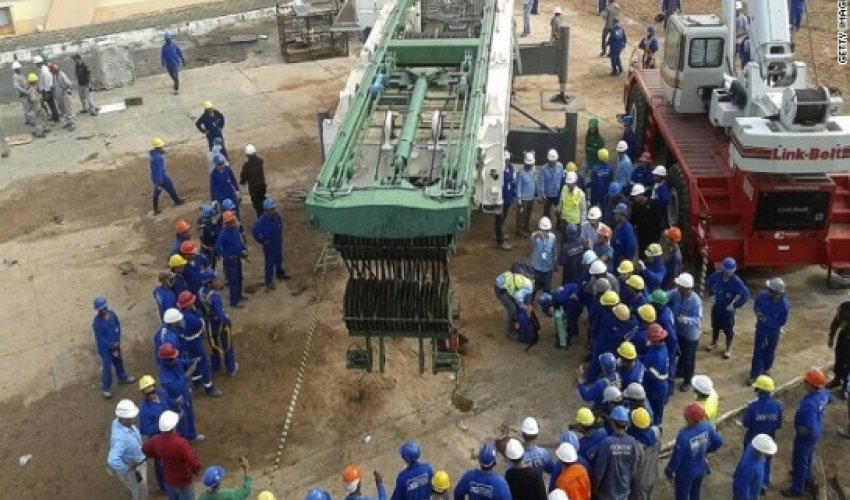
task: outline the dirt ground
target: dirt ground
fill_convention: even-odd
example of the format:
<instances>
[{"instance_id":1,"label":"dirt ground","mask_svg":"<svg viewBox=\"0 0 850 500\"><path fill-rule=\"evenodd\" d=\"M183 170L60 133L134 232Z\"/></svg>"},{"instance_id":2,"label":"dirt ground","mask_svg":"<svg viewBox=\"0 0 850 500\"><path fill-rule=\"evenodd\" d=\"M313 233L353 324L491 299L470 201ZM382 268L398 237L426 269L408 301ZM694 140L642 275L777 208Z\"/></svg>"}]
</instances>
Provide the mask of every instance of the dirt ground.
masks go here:
<instances>
[{"instance_id":1,"label":"dirt ground","mask_svg":"<svg viewBox=\"0 0 850 500\"><path fill-rule=\"evenodd\" d=\"M514 238L511 253L494 248L491 218L475 213L472 229L462 237L451 268L461 307L460 330L473 341L457 381L447 375L417 374L414 341L389 341L387 373L362 375L344 369L345 350L352 344L340 319L346 274L344 268L330 267L319 307L315 341L293 424L278 469L273 465L320 278L311 271L326 238L306 227L297 191L308 189L320 164L318 139L294 139L281 134L278 145L263 150L271 193L282 202L286 226L286 268L295 277L272 294L261 290L261 254L254 244L245 270L250 299L245 309L233 311L240 371L235 380L220 376L215 382L225 393L221 400L197 399L198 427L209 439L196 447L204 464L221 463L234 472L238 455L248 455L255 466L258 488L271 486L280 498L296 497L317 483L341 496L338 473L350 461L383 472L389 483L400 466L395 449L404 438L420 439L429 461L448 470L455 481L464 469L474 466L469 451L495 437L500 423L516 425L529 413L541 420L543 442L553 444L579 405L573 378L585 350L581 344L565 352L552 349L552 324L545 321L542 343L527 352L500 334L504 314L491 292L491 280L514 260L528 255L528 243ZM21 257L20 263L1 266L10 309L33 293L55 297L55 309L39 313L59 317L69 328L49 335L89 336L90 298L104 290L125 322L125 357L128 370L137 376L153 370L149 340L158 322L150 293L171 241L171 225L178 216L193 221L207 186L197 166L201 148L182 144L171 151L168 163L178 189L191 202L177 210L169 207L159 217L150 217L147 163L142 153L106 163L93 158L82 172L35 177L17 182L0 193L0 211L13 215L0 228L0 249ZM21 372L49 372L56 389L43 398L28 397L29 392L44 393L15 381L0 381L4 394L15 393L0 406L0 498L124 499L123 486L104 472L112 410L119 397L138 399L134 386L117 387L112 402L104 402L97 391L97 359L91 349L69 341L67 359L51 364L20 367ZM779 384L799 375L805 367L831 362L824 332L835 306L847 293L826 289L821 269L795 269L786 275L794 308L774 374ZM598 21L594 1L579 5L561 5L573 30L570 91L585 96L587 109L579 116L582 124L592 113L603 117L603 130L611 142L617 135L613 117L620 110L621 80L607 77L607 60L598 58ZM699 354L698 370L713 375L721 393L724 411L747 401L752 391L744 386L752 343L752 313L742 310L734 360L725 363L718 355ZM317 108L330 106L346 75L330 80L295 79L280 83L278 90L300 94L301 107L289 106L279 119L297 130L313 130ZM728 498L731 471L740 453L740 430L731 425L722 429L727 441L704 493L707 498ZM850 92L847 75L833 62L835 46L827 29L813 28L812 33L820 82ZM834 427L845 423L846 409L837 404L831 408L821 449L825 469L845 468L849 442L835 438ZM655 12L656 2L623 0L631 40L636 40ZM541 90L555 88L550 78L518 79L518 100L534 111ZM811 24L833 26L830 2L814 0L809 4ZM534 21L534 41L544 39L553 2L545 1ZM665 426L674 430L680 426L679 408L690 397L677 392L670 404ZM782 434L776 476L779 485L790 453L790 432ZM90 367L85 378L63 379L63 363ZM770 270L753 270L744 275L752 289L759 289ZM250 139L250 124L234 124L239 142ZM688 2L684 9L695 13L710 2ZM31 453L34 459L25 467L18 466L18 456ZM797 41L801 58L810 60L806 45ZM254 217L246 204L244 222L252 225ZM2 335L28 335L7 326ZM662 483L657 498L672 497ZM49 270L62 268L62 279L54 279ZM108 288L92 291L86 279ZM785 420L793 416L793 397ZM558 114L540 113L557 121ZM369 480L364 492L373 494Z\"/></svg>"}]
</instances>

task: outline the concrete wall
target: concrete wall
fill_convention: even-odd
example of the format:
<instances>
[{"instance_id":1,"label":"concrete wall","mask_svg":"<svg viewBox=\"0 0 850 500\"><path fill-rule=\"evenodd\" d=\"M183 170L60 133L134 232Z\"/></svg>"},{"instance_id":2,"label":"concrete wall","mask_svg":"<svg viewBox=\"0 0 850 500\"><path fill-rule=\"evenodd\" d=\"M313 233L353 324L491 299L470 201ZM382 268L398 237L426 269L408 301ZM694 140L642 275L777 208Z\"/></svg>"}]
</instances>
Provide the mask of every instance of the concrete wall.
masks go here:
<instances>
[{"instance_id":1,"label":"concrete wall","mask_svg":"<svg viewBox=\"0 0 850 500\"><path fill-rule=\"evenodd\" d=\"M0 7L9 7L11 12L16 34L29 33L36 31L36 27L40 25L44 25L49 10L53 0L26 0L6 1L0 0Z\"/></svg>"},{"instance_id":2,"label":"concrete wall","mask_svg":"<svg viewBox=\"0 0 850 500\"><path fill-rule=\"evenodd\" d=\"M167 9L181 7L213 1L215 0L98 0L94 14L93 23L101 22L112 21L138 14Z\"/></svg>"}]
</instances>

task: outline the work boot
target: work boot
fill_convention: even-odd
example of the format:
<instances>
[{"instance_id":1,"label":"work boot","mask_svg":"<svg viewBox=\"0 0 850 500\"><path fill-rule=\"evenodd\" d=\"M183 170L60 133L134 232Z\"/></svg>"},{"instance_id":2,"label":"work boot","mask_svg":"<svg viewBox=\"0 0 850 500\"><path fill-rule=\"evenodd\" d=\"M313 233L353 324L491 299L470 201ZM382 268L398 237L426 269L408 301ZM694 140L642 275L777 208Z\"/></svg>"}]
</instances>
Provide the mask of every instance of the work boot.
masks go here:
<instances>
[{"instance_id":1,"label":"work boot","mask_svg":"<svg viewBox=\"0 0 850 500\"><path fill-rule=\"evenodd\" d=\"M275 276L279 280L286 280L290 279L290 275L287 274L285 270L283 270Z\"/></svg>"},{"instance_id":2,"label":"work boot","mask_svg":"<svg viewBox=\"0 0 850 500\"><path fill-rule=\"evenodd\" d=\"M175 206L179 206L184 204L185 202L186 201L178 197L178 199L174 201Z\"/></svg>"},{"instance_id":3,"label":"work boot","mask_svg":"<svg viewBox=\"0 0 850 500\"><path fill-rule=\"evenodd\" d=\"M499 246L500 249L507 251L512 249L512 246L506 242L502 242Z\"/></svg>"},{"instance_id":4,"label":"work boot","mask_svg":"<svg viewBox=\"0 0 850 500\"><path fill-rule=\"evenodd\" d=\"M123 385L127 385L132 384L136 381L135 377L131 375L128 375L126 379L122 380L119 381L119 384Z\"/></svg>"},{"instance_id":5,"label":"work boot","mask_svg":"<svg viewBox=\"0 0 850 500\"><path fill-rule=\"evenodd\" d=\"M687 382L684 382L680 385L679 390L681 392L687 392L691 390L692 389L692 385L691 384Z\"/></svg>"},{"instance_id":6,"label":"work boot","mask_svg":"<svg viewBox=\"0 0 850 500\"><path fill-rule=\"evenodd\" d=\"M723 359L727 359L726 360L730 359L732 354L731 349L728 349L724 351L723 355Z\"/></svg>"},{"instance_id":7,"label":"work boot","mask_svg":"<svg viewBox=\"0 0 850 500\"><path fill-rule=\"evenodd\" d=\"M272 282L265 285L265 286L268 292L275 290L276 286L274 282Z\"/></svg>"},{"instance_id":8,"label":"work boot","mask_svg":"<svg viewBox=\"0 0 850 500\"><path fill-rule=\"evenodd\" d=\"M712 342L710 345L705 347L704 350L707 352L712 352L716 347L716 342Z\"/></svg>"},{"instance_id":9,"label":"work boot","mask_svg":"<svg viewBox=\"0 0 850 500\"><path fill-rule=\"evenodd\" d=\"M104 399L110 399L112 396L111 392L107 390L105 391L101 391L101 394Z\"/></svg>"},{"instance_id":10,"label":"work boot","mask_svg":"<svg viewBox=\"0 0 850 500\"><path fill-rule=\"evenodd\" d=\"M212 386L205 388L205 394L209 397L213 398L217 398L222 396L222 391L217 388L213 386Z\"/></svg>"},{"instance_id":11,"label":"work boot","mask_svg":"<svg viewBox=\"0 0 850 500\"><path fill-rule=\"evenodd\" d=\"M804 497L804 493L798 493L794 491L790 488L787 488L782 490L781 489L780 494L784 497L795 498L799 498Z\"/></svg>"},{"instance_id":12,"label":"work boot","mask_svg":"<svg viewBox=\"0 0 850 500\"><path fill-rule=\"evenodd\" d=\"M195 439L192 440L192 443L198 443L203 442L206 438L207 437L203 434L197 434L195 438Z\"/></svg>"}]
</instances>

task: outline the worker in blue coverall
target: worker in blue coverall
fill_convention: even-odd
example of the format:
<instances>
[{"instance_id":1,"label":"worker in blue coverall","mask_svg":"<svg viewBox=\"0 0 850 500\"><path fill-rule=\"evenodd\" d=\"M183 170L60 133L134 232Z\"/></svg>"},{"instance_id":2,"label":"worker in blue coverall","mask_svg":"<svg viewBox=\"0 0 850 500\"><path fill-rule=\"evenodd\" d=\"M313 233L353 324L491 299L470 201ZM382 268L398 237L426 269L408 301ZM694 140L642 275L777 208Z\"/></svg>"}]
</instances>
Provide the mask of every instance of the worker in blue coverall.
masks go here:
<instances>
[{"instance_id":1,"label":"worker in blue coverall","mask_svg":"<svg viewBox=\"0 0 850 500\"><path fill-rule=\"evenodd\" d=\"M628 212L628 207L621 203L615 207L614 213L615 225L613 229L612 246L614 253L613 265L616 267L624 260L631 260L635 257L637 250L637 238L634 228L627 218Z\"/></svg>"},{"instance_id":2,"label":"worker in blue coverall","mask_svg":"<svg viewBox=\"0 0 850 500\"><path fill-rule=\"evenodd\" d=\"M753 384L757 396L756 400L748 404L741 420L746 432L744 438L744 444L750 443L757 434L764 434L775 439L777 431L781 428L783 420L783 407L781 403L772 397L775 387L773 379L766 375L760 375ZM765 488L769 485L771 468L771 457L766 457L763 479L763 484Z\"/></svg>"},{"instance_id":3,"label":"worker in blue coverall","mask_svg":"<svg viewBox=\"0 0 850 500\"><path fill-rule=\"evenodd\" d=\"M531 266L534 271L534 294L539 290L549 293L551 292L551 283L553 274L557 266L557 238L552 230L552 225L551 221L548 217L544 216L539 219L538 230L533 233L530 238L531 246Z\"/></svg>"},{"instance_id":4,"label":"worker in blue coverall","mask_svg":"<svg viewBox=\"0 0 850 500\"><path fill-rule=\"evenodd\" d=\"M622 294L622 301L629 307L631 311L636 311L642 306L648 304L648 296L646 292L646 288L645 283L640 275L629 272L627 277L622 284L625 285L625 293ZM627 263L631 265L631 261L625 260L621 264Z\"/></svg>"},{"instance_id":5,"label":"worker in blue coverall","mask_svg":"<svg viewBox=\"0 0 850 500\"><path fill-rule=\"evenodd\" d=\"M186 259L179 254L174 254L169 259L168 264L172 274L172 280L171 289L173 293L179 297L180 294L187 289L187 284L184 271L188 263Z\"/></svg>"},{"instance_id":6,"label":"worker in blue coverall","mask_svg":"<svg viewBox=\"0 0 850 500\"><path fill-rule=\"evenodd\" d=\"M506 481L502 476L493 470L496 464L496 451L494 446L488 443L481 446L478 455L480 469L472 469L465 472L456 486L454 492L454 500L512 500L511 494Z\"/></svg>"},{"instance_id":7,"label":"worker in blue coverall","mask_svg":"<svg viewBox=\"0 0 850 500\"><path fill-rule=\"evenodd\" d=\"M167 254L168 259L175 254L180 253L180 249L183 243L191 240L191 235L190 231L192 226L189 223L182 219L176 220L174 225L175 233L175 238Z\"/></svg>"},{"instance_id":8,"label":"worker in blue coverall","mask_svg":"<svg viewBox=\"0 0 850 500\"><path fill-rule=\"evenodd\" d=\"M650 303L656 310L656 321L667 333L665 341L669 363L669 372L668 370L670 384L669 393L672 394L678 360L680 353L675 321L672 310L667 305L668 299L668 295L666 291L662 289L658 289L650 294Z\"/></svg>"},{"instance_id":9,"label":"worker in blue coverall","mask_svg":"<svg viewBox=\"0 0 850 500\"><path fill-rule=\"evenodd\" d=\"M287 278L283 263L283 232L284 228L282 216L277 212L275 201L267 197L263 202L264 212L257 220L251 232L255 240L263 247L264 263L264 284L270 290L275 288L273 277L282 280Z\"/></svg>"},{"instance_id":10,"label":"worker in blue coverall","mask_svg":"<svg viewBox=\"0 0 850 500\"><path fill-rule=\"evenodd\" d=\"M656 290L662 288L664 277L666 273L666 269L663 260L663 250L660 244L656 243L651 243L644 252L647 261L639 261L637 265L637 269L645 283L645 288L650 294Z\"/></svg>"},{"instance_id":11,"label":"worker in blue coverall","mask_svg":"<svg viewBox=\"0 0 850 500\"><path fill-rule=\"evenodd\" d=\"M204 388L205 394L210 397L220 397L223 393L213 385L209 359L206 353L205 344L207 336L207 326L201 313L196 306L196 297L191 291L183 291L178 298L178 306L183 316L184 327L180 332L183 347L182 351L185 358L199 360L196 371L192 373L191 379L194 384L201 384Z\"/></svg>"},{"instance_id":12,"label":"worker in blue coverall","mask_svg":"<svg viewBox=\"0 0 850 500\"><path fill-rule=\"evenodd\" d=\"M200 242L200 252L205 258L211 270L215 270L217 262L217 257L213 249L222 225L217 209L218 205L217 202L210 202L203 205L200 210L200 216L197 221L197 230Z\"/></svg>"},{"instance_id":13,"label":"worker in blue coverall","mask_svg":"<svg viewBox=\"0 0 850 500\"><path fill-rule=\"evenodd\" d=\"M652 165L652 156L647 152L643 152L639 157L637 163L632 171L631 180L631 184L640 184L646 187L653 185L654 180L653 171L654 167Z\"/></svg>"},{"instance_id":14,"label":"worker in blue coverall","mask_svg":"<svg viewBox=\"0 0 850 500\"><path fill-rule=\"evenodd\" d=\"M806 392L799 404L794 417L795 434L792 458L792 483L790 487L781 491L782 495L786 497L803 497L806 490L812 482L811 475L812 459L817 443L823 433L823 416L826 406L834 401L830 393L824 388L828 380L822 371L816 368L811 368L804 374L803 379Z\"/></svg>"},{"instance_id":15,"label":"worker in blue coverall","mask_svg":"<svg viewBox=\"0 0 850 500\"><path fill-rule=\"evenodd\" d=\"M247 257L248 253L236 224L236 213L227 210L223 215L224 226L219 236L214 248L217 255L221 256L223 262L225 277L227 281L229 292L230 307L239 308L245 307L241 304L242 296L242 259Z\"/></svg>"},{"instance_id":16,"label":"worker in blue coverall","mask_svg":"<svg viewBox=\"0 0 850 500\"><path fill-rule=\"evenodd\" d=\"M144 398L139 405L139 418L138 425L141 436L146 440L160 433L158 421L162 413L168 410L179 412L174 402L168 396L165 390L157 387L155 379L149 375L143 375L139 381L139 389L142 393ZM163 477L162 464L156 460L154 466L156 478L159 490L164 493L165 489Z\"/></svg>"},{"instance_id":17,"label":"worker in blue coverall","mask_svg":"<svg viewBox=\"0 0 850 500\"><path fill-rule=\"evenodd\" d=\"M153 338L153 347L154 359L160 364L158 353L161 346L167 342L179 350L182 349L182 337L179 335L183 328L183 316L177 308L176 302L174 307L167 309L163 315L162 324L156 331Z\"/></svg>"},{"instance_id":18,"label":"worker in blue coverall","mask_svg":"<svg viewBox=\"0 0 850 500\"><path fill-rule=\"evenodd\" d=\"M623 127L623 131L622 140L626 142L628 146L628 154L633 164L638 160L637 142L637 138L633 129L634 121L634 117L631 115L623 115L617 120Z\"/></svg>"},{"instance_id":19,"label":"worker in blue coverall","mask_svg":"<svg viewBox=\"0 0 850 500\"><path fill-rule=\"evenodd\" d=\"M667 347L665 343L669 333L656 322L647 329L647 341L648 345L641 359L645 369L643 385L649 405L652 409L653 425L663 425L663 416L669 393L669 386L672 382L669 369L670 366Z\"/></svg>"},{"instance_id":20,"label":"worker in blue coverall","mask_svg":"<svg viewBox=\"0 0 850 500\"><path fill-rule=\"evenodd\" d=\"M532 417L526 417L521 424L522 443L524 451L522 459L522 464L526 467L539 469L543 473L551 475L554 465L554 463L547 449L541 447L537 445L537 441L539 434L539 425L536 419ZM509 468L514 465L509 464Z\"/></svg>"},{"instance_id":21,"label":"worker in blue coverall","mask_svg":"<svg viewBox=\"0 0 850 500\"><path fill-rule=\"evenodd\" d=\"M634 465L642 460L642 449L634 438L626 433L630 420L628 410L622 406L618 406L612 411L609 419L613 425L613 433L601 441L590 454L592 487L594 498L606 499L625 498L629 497L633 473L635 469Z\"/></svg>"},{"instance_id":22,"label":"worker in blue coverall","mask_svg":"<svg viewBox=\"0 0 850 500\"><path fill-rule=\"evenodd\" d=\"M802 22L805 11L805 0L790 0L790 9L789 21L791 32L793 33L799 30Z\"/></svg>"},{"instance_id":23,"label":"worker in blue coverall","mask_svg":"<svg viewBox=\"0 0 850 500\"><path fill-rule=\"evenodd\" d=\"M226 162L226 158L222 155L217 155L214 159L215 167L210 174L210 199L215 201L223 206L224 199L234 200L238 201L240 197L239 186L235 175L230 167ZM237 218L239 215L239 206L237 202L234 208Z\"/></svg>"},{"instance_id":24,"label":"worker in blue coverall","mask_svg":"<svg viewBox=\"0 0 850 500\"><path fill-rule=\"evenodd\" d=\"M621 58L621 53L627 45L627 38L625 30L619 24L619 19L615 18L613 21L613 26L607 30L605 44L608 48L611 62L611 76L615 76L621 74L623 70Z\"/></svg>"},{"instance_id":25,"label":"worker in blue coverall","mask_svg":"<svg viewBox=\"0 0 850 500\"><path fill-rule=\"evenodd\" d=\"M650 197L653 209L655 210L662 228L666 228L669 224L668 217L668 211L672 196L669 185L667 181L667 171L666 167L662 165L658 165L652 170L654 183L646 187L651 190Z\"/></svg>"},{"instance_id":26,"label":"worker in blue coverall","mask_svg":"<svg viewBox=\"0 0 850 500\"><path fill-rule=\"evenodd\" d=\"M194 407L192 400L192 392L189 385L189 377L195 371L200 359L196 358L192 360L180 358L180 351L170 343L163 343L158 350L159 366L159 379L162 387L170 398L180 410L180 418L177 428L178 433L191 442L203 441L206 436L197 433L195 426Z\"/></svg>"},{"instance_id":27,"label":"worker in blue coverall","mask_svg":"<svg viewBox=\"0 0 850 500\"><path fill-rule=\"evenodd\" d=\"M214 374L218 373L222 362L227 372L231 377L235 375L238 369L232 337L232 324L224 309L224 305L220 295L217 290L221 287L215 271L208 270L203 272L201 278L203 285L199 292L200 304L209 326L209 333L211 369Z\"/></svg>"},{"instance_id":28,"label":"worker in blue coverall","mask_svg":"<svg viewBox=\"0 0 850 500\"><path fill-rule=\"evenodd\" d=\"M205 255L199 254L197 245L190 241L184 241L180 249L180 254L187 262L183 270L183 275L185 279L186 288L195 295L198 295L201 285L201 274L209 265Z\"/></svg>"},{"instance_id":29,"label":"worker in blue coverall","mask_svg":"<svg viewBox=\"0 0 850 500\"><path fill-rule=\"evenodd\" d=\"M615 182L619 184L621 191L625 191L625 187L629 186L631 177L631 173L634 167L633 162L628 153L628 143L624 140L620 140L617 144L616 148L617 156L617 165L615 175Z\"/></svg>"},{"instance_id":30,"label":"worker in blue coverall","mask_svg":"<svg viewBox=\"0 0 850 500\"><path fill-rule=\"evenodd\" d=\"M656 61L655 56L659 49L658 41L655 35L655 27L651 25L646 27L646 36L639 41L638 49L642 51L641 60L641 67L645 69L654 69L656 66Z\"/></svg>"},{"instance_id":31,"label":"worker in blue coverall","mask_svg":"<svg viewBox=\"0 0 850 500\"><path fill-rule=\"evenodd\" d=\"M421 447L415 441L406 441L401 446L399 450L400 455L406 464L405 468L398 474L391 500L429 500L431 496L431 482L434 472L430 464L419 461L421 454Z\"/></svg>"},{"instance_id":32,"label":"worker in blue coverall","mask_svg":"<svg viewBox=\"0 0 850 500\"><path fill-rule=\"evenodd\" d=\"M559 205L561 197L561 191L564 185L565 179L565 173L563 165L559 160L558 152L554 149L549 149L547 156L547 162L541 168L539 177L538 192L539 200L543 202L543 215L551 219L551 209ZM556 213L556 219L560 219Z\"/></svg>"},{"instance_id":33,"label":"worker in blue coverall","mask_svg":"<svg viewBox=\"0 0 850 500\"><path fill-rule=\"evenodd\" d=\"M169 271L161 271L158 275L158 280L159 284L155 287L152 294L157 305L158 311L158 317L162 318L166 310L176 307L177 302L177 298L172 289L173 279L173 274Z\"/></svg>"},{"instance_id":34,"label":"worker in blue coverall","mask_svg":"<svg viewBox=\"0 0 850 500\"><path fill-rule=\"evenodd\" d=\"M619 358L617 364L617 370L621 381L621 385L624 389L633 383L643 384L645 372L645 368L641 361L637 358L637 351L633 342L625 341L617 348L617 354Z\"/></svg>"},{"instance_id":35,"label":"worker in blue coverall","mask_svg":"<svg viewBox=\"0 0 850 500\"><path fill-rule=\"evenodd\" d=\"M511 162L511 154L505 149L504 156L504 160L505 166L502 174L503 178L502 193L502 209L495 217L495 230L497 245L503 250L511 250L511 245L507 241L504 225L511 207L517 195L517 188L515 172L514 168Z\"/></svg>"},{"instance_id":36,"label":"worker in blue coverall","mask_svg":"<svg viewBox=\"0 0 850 500\"><path fill-rule=\"evenodd\" d=\"M675 484L675 500L700 500L702 481L708 470L707 454L717 451L723 444L723 439L707 421L704 409L696 401L686 404L683 413L687 425L678 432L670 460L665 468L665 476Z\"/></svg>"},{"instance_id":37,"label":"worker in blue coverall","mask_svg":"<svg viewBox=\"0 0 850 500\"><path fill-rule=\"evenodd\" d=\"M674 280L677 288L668 292L668 304L674 315L680 353L676 372L683 380L679 388L680 392L687 392L691 390L691 382L696 366L696 353L701 332L702 310L702 303L700 297L693 291L694 283L693 276L688 273L682 273Z\"/></svg>"},{"instance_id":38,"label":"worker in blue coverall","mask_svg":"<svg viewBox=\"0 0 850 500\"><path fill-rule=\"evenodd\" d=\"M608 150L603 148L598 150L597 155L597 161L592 169L589 189L590 193L590 204L593 206L599 206L603 203L609 188L610 183L614 181L614 173L613 169L609 163L609 154Z\"/></svg>"},{"instance_id":39,"label":"worker in blue coverall","mask_svg":"<svg viewBox=\"0 0 850 500\"><path fill-rule=\"evenodd\" d=\"M219 110L215 109L211 101L204 101L204 110L200 117L195 121L195 125L198 130L205 135L208 142L208 150L212 150L216 139L221 139L221 153L226 159L228 156L223 135L223 129L225 126L225 117Z\"/></svg>"},{"instance_id":40,"label":"worker in blue coverall","mask_svg":"<svg viewBox=\"0 0 850 500\"><path fill-rule=\"evenodd\" d=\"M611 352L604 352L598 358L598 363L600 375L597 379L591 380L586 378L584 373L580 371L577 374L577 386L579 395L585 402L592 403L592 408L595 412L601 409L603 402L603 394L605 389L610 386L621 388L621 384L620 377L616 369L617 367L616 359Z\"/></svg>"},{"instance_id":41,"label":"worker in blue coverall","mask_svg":"<svg viewBox=\"0 0 850 500\"><path fill-rule=\"evenodd\" d=\"M562 309L568 340L567 342L568 346L578 336L579 332L578 321L582 310L582 306L579 296L579 285L576 283L569 283L553 290L551 294L542 293L538 299L542 312L548 316L552 316L552 309Z\"/></svg>"},{"instance_id":42,"label":"worker in blue coverall","mask_svg":"<svg viewBox=\"0 0 850 500\"><path fill-rule=\"evenodd\" d=\"M121 339L121 327L120 322L115 312L108 307L107 300L101 296L96 296L93 301L93 306L96 312L92 322L92 328L97 351L102 363L101 382L101 395L107 399L111 397L112 377L113 367L120 384L130 384L136 381L134 377L126 373L124 366L120 343Z\"/></svg>"},{"instance_id":43,"label":"worker in blue coverall","mask_svg":"<svg viewBox=\"0 0 850 500\"><path fill-rule=\"evenodd\" d=\"M149 152L149 160L151 180L153 186L152 201L154 215L160 214L159 203L159 196L164 189L172 200L175 206L182 205L184 202L178 195L173 183L168 174L166 167L164 155L164 141L160 138L156 137L151 140L152 149Z\"/></svg>"},{"instance_id":44,"label":"worker in blue coverall","mask_svg":"<svg viewBox=\"0 0 850 500\"><path fill-rule=\"evenodd\" d=\"M745 444L745 449L733 475L732 489L733 493L733 500L759 500L763 492L764 477L766 468L766 461L776 453L778 448L772 437L765 434L759 434Z\"/></svg>"},{"instance_id":45,"label":"worker in blue coverall","mask_svg":"<svg viewBox=\"0 0 850 500\"><path fill-rule=\"evenodd\" d=\"M602 222L610 227L615 226L614 217L614 210L620 203L627 204L629 201L627 196L623 192L623 185L618 182L612 182L609 186L609 190L601 207L602 211ZM604 235L600 229L599 236Z\"/></svg>"},{"instance_id":46,"label":"worker in blue coverall","mask_svg":"<svg viewBox=\"0 0 850 500\"><path fill-rule=\"evenodd\" d=\"M780 278L772 278L766 282L766 290L761 291L755 299L753 307L756 319L755 335L749 385L761 374L769 374L774 361L777 347L787 321L790 308L790 304L786 296L786 287L784 281Z\"/></svg>"},{"instance_id":47,"label":"worker in blue coverall","mask_svg":"<svg viewBox=\"0 0 850 500\"><path fill-rule=\"evenodd\" d=\"M592 381L596 379L599 368L598 360L600 355L607 352L611 353L615 352L621 343L629 336L633 335L638 328L637 321L633 318L629 309L623 304L617 304L610 309L605 308L600 313L595 324L595 330L592 335L590 362L586 371L587 380ZM606 302L614 297L608 296ZM606 300L606 294L601 298Z\"/></svg>"},{"instance_id":48,"label":"worker in blue coverall","mask_svg":"<svg viewBox=\"0 0 850 500\"><path fill-rule=\"evenodd\" d=\"M343 472L343 484L346 495L345 500L370 500L370 498L361 492L362 484L362 472L356 465L348 465ZM387 500L386 490L383 484L383 479L380 473L374 470L373 474L376 486L377 494L377 500Z\"/></svg>"},{"instance_id":49,"label":"worker in blue coverall","mask_svg":"<svg viewBox=\"0 0 850 500\"><path fill-rule=\"evenodd\" d=\"M173 92L175 95L179 93L179 70L181 66L186 67L185 59L179 46L173 41L173 37L171 33L166 31L163 35L164 43L161 49L161 65L166 68L169 75L173 82Z\"/></svg>"},{"instance_id":50,"label":"worker in blue coverall","mask_svg":"<svg viewBox=\"0 0 850 500\"><path fill-rule=\"evenodd\" d=\"M726 341L723 359L730 359L734 335L736 310L741 308L749 300L750 294L744 282L735 273L737 266L734 258L728 257L722 261L721 268L710 275L706 283L706 293L714 300L711 312L712 340L710 346L706 347L706 351L710 352L716 348L720 332L724 333Z\"/></svg>"},{"instance_id":51,"label":"worker in blue coverall","mask_svg":"<svg viewBox=\"0 0 850 500\"><path fill-rule=\"evenodd\" d=\"M586 407L582 407L577 410L574 422L569 428L579 434L579 446L578 451L581 458L590 466L590 455L601 441L607 437L607 432L600 424L600 420L596 418L591 409Z\"/></svg>"}]
</instances>

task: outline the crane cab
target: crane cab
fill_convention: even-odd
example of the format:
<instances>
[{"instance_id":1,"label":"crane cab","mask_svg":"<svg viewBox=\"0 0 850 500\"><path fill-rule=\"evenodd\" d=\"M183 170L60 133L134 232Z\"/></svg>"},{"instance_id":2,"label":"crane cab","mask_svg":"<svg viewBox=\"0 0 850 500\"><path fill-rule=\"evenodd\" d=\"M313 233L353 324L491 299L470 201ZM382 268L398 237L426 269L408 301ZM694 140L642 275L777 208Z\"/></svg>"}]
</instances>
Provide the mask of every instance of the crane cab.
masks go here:
<instances>
[{"instance_id":1,"label":"crane cab","mask_svg":"<svg viewBox=\"0 0 850 500\"><path fill-rule=\"evenodd\" d=\"M661 76L664 84L666 97L678 113L702 113L706 112L712 89L723 86L726 63L725 59L728 29L716 15L674 15L669 20L665 35L664 60L661 66Z\"/></svg>"}]
</instances>

